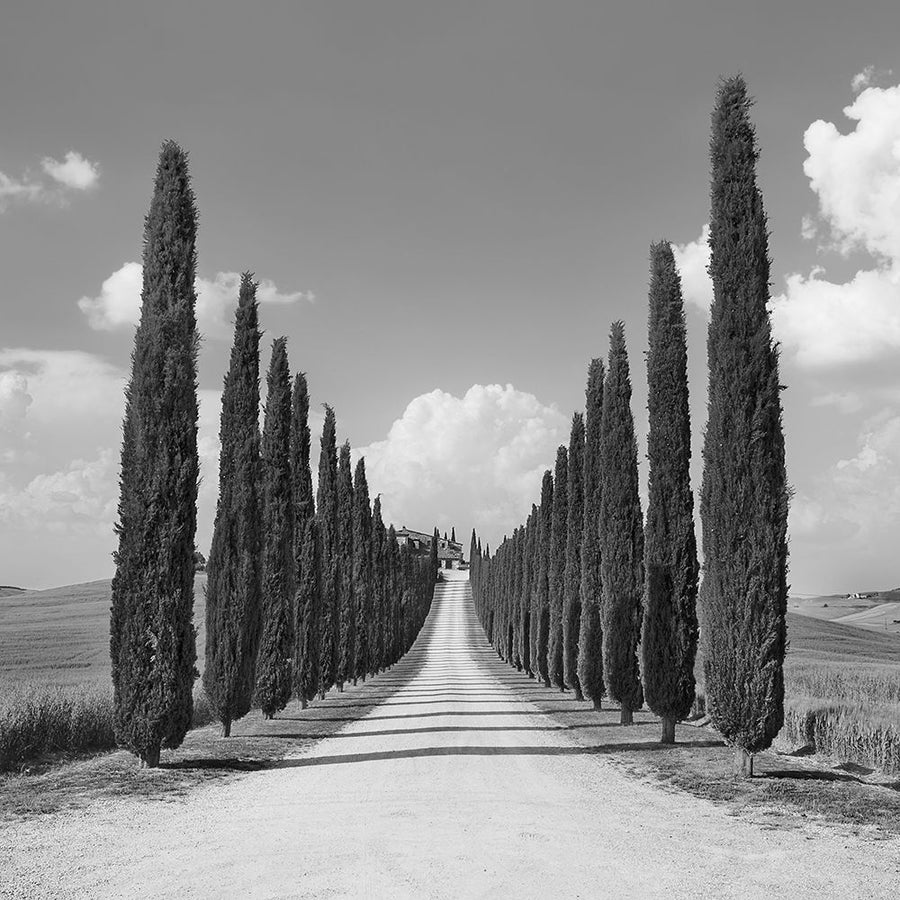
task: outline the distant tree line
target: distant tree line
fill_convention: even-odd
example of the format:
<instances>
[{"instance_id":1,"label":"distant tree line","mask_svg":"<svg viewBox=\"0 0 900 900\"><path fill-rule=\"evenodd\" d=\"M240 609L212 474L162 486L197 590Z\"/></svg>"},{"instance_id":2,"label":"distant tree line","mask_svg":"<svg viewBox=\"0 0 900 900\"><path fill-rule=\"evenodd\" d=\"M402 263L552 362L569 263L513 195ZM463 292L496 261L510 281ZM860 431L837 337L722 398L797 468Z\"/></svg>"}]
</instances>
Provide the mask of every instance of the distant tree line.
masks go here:
<instances>
[{"instance_id":1,"label":"distant tree line","mask_svg":"<svg viewBox=\"0 0 900 900\"><path fill-rule=\"evenodd\" d=\"M647 367L649 394L649 501L646 519L641 510L628 358L623 323L612 324L607 364L594 358L588 370L585 413L575 413L568 447L559 447L554 471L544 472L540 502L493 554L472 531L471 578L476 609L488 637L500 656L518 669L600 706L605 696L619 704L623 725L645 704L661 718L663 743L675 742L675 724L689 715L695 696L694 667L702 621L706 705L715 726L735 749L735 774L752 775L752 755L769 746L783 724L783 663L786 645L788 483L786 479L777 345L773 343L767 305L769 294L768 229L755 174L759 151L749 112L752 103L741 76L721 81L712 117L711 162L710 272L715 290L708 335L709 396L700 509L703 539L703 576L698 598L699 569L689 473L691 431L689 418L685 324L681 284L670 244L651 245Z\"/></svg>"},{"instance_id":2,"label":"distant tree line","mask_svg":"<svg viewBox=\"0 0 900 900\"><path fill-rule=\"evenodd\" d=\"M263 427L260 433L260 337L256 283L248 272L241 277L232 350L221 400L219 494L209 560L194 550L199 466L197 448L196 208L185 151L169 140L161 148L150 211L145 219L141 316L135 339L131 377L126 392L110 635L116 740L150 766L158 766L161 747L179 747L190 725L196 654L193 614L195 569L207 570L204 688L227 736L233 723L256 705L271 718L295 696L305 705L335 686L364 679L393 665L410 647L429 612L437 571L435 542L429 556L414 555L383 522L379 497L370 505L364 458L352 470L350 443L337 448L335 411L326 406L315 497L310 466L309 394L304 373L291 377L285 337L274 340L267 377Z\"/></svg>"}]
</instances>

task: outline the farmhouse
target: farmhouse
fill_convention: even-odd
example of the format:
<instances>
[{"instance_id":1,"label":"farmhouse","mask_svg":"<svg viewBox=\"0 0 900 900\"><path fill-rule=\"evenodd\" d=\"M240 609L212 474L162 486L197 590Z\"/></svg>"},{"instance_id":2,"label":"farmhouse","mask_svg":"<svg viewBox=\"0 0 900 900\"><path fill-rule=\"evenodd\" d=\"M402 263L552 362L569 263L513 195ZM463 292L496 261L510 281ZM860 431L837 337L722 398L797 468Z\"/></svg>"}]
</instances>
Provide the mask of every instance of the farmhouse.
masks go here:
<instances>
[{"instance_id":1,"label":"farmhouse","mask_svg":"<svg viewBox=\"0 0 900 900\"><path fill-rule=\"evenodd\" d=\"M462 544L447 538L446 534L438 539L438 559L441 567L447 569L459 569L464 563ZM425 555L431 552L432 534L415 531L404 526L397 533L397 538L401 546L405 543L413 553Z\"/></svg>"}]
</instances>

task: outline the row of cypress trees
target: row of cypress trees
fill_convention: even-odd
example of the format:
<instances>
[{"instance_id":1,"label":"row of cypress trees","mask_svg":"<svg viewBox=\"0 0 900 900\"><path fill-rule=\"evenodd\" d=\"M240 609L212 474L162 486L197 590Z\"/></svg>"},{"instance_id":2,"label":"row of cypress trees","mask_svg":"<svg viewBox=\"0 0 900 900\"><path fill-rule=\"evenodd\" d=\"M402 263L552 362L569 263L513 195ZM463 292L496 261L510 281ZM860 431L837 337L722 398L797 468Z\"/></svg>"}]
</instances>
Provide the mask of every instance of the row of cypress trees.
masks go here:
<instances>
[{"instance_id":1,"label":"row of cypress trees","mask_svg":"<svg viewBox=\"0 0 900 900\"><path fill-rule=\"evenodd\" d=\"M490 641L510 664L600 706L604 694L619 702L624 725L645 702L662 720L662 742L674 742L675 723L688 715L695 697L694 664L702 621L706 705L714 724L735 749L735 774L752 775L752 755L768 747L783 725L783 662L786 646L788 488L785 470L777 344L773 343L767 307L769 296L768 228L755 172L759 154L745 81L739 76L721 81L712 117L710 249L714 297L708 333L709 395L700 511L703 536L703 579L700 587L689 470L690 438L684 312L680 280L669 243L652 244L648 323L649 499L646 520L641 511L628 359L622 322L612 325L607 369L598 358L589 367L585 414L574 415L569 446L559 448L554 472L544 472L540 504L492 555L472 531L471 572L476 607Z\"/></svg>"},{"instance_id":2,"label":"row of cypress trees","mask_svg":"<svg viewBox=\"0 0 900 900\"><path fill-rule=\"evenodd\" d=\"M316 696L389 667L409 648L429 611L437 570L435 555L422 559L399 545L393 526L385 527L378 497L371 506L363 458L352 473L350 443L337 450L335 412L326 406L316 497L310 467L309 395L304 373L291 378L285 337L273 341L263 425L260 433L260 333L255 281L247 272L241 278L229 368L224 381L220 427L219 497L207 572L204 689L228 736L232 722L246 714L254 703L270 718L297 695L305 705ZM171 140L162 145L144 236L142 302L126 396L110 630L116 740L150 766L158 765L161 747L179 747L191 723L197 652L193 620L194 546L199 468L197 445L196 207L185 151Z\"/></svg>"}]
</instances>

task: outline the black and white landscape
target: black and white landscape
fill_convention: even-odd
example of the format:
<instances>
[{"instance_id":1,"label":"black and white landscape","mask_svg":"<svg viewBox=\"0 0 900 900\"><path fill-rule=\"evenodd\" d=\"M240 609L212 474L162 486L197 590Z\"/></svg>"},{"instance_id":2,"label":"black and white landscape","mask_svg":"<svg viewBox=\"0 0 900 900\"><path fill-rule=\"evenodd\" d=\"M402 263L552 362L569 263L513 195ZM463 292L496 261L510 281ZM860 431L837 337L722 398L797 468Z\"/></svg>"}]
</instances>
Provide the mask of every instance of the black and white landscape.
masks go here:
<instances>
[{"instance_id":1,"label":"black and white landscape","mask_svg":"<svg viewBox=\"0 0 900 900\"><path fill-rule=\"evenodd\" d=\"M0 161L0 897L895 897L900 883L900 596L894 546L900 515L900 87L896 5L600 3L499 0L467 5L399 0L324 4L13 2L2 17L3 127Z\"/></svg>"}]
</instances>

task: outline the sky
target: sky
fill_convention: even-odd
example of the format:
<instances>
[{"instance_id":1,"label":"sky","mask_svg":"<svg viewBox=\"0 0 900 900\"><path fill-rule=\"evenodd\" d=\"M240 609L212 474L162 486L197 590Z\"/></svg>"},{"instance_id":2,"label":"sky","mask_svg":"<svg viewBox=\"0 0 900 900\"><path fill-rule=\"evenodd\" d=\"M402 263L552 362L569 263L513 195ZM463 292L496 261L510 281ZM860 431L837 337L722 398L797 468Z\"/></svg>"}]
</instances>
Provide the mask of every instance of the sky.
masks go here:
<instances>
[{"instance_id":1,"label":"sky","mask_svg":"<svg viewBox=\"0 0 900 900\"><path fill-rule=\"evenodd\" d=\"M188 149L200 217L198 255L201 470L198 547L208 548L216 499L220 387L228 359L239 272L251 270L259 280L265 368L273 337L287 334L292 367L308 374L316 432L325 401L337 410L339 436L367 458L370 487L395 525L480 534L494 545L526 517L583 396L589 360L607 353L610 322L624 320L631 361L642 484L646 485L646 329L649 244L663 238L675 243L686 297L694 442L693 481L698 490L706 397L705 336L711 290L705 270L709 191L709 118L719 77L741 71L757 101L753 112L762 153L758 174L771 229L773 329L780 344L788 476L794 492L790 518L791 590L799 595L889 588L900 584L894 546L900 511L900 4L886 2L646 2L363 0L246 4L222 0L138 3L9 1L0 32L0 311L0 583L39 588L111 576L123 396L138 309L142 234L160 142L172 137Z\"/></svg>"}]
</instances>

